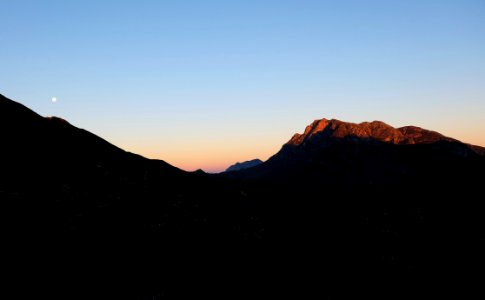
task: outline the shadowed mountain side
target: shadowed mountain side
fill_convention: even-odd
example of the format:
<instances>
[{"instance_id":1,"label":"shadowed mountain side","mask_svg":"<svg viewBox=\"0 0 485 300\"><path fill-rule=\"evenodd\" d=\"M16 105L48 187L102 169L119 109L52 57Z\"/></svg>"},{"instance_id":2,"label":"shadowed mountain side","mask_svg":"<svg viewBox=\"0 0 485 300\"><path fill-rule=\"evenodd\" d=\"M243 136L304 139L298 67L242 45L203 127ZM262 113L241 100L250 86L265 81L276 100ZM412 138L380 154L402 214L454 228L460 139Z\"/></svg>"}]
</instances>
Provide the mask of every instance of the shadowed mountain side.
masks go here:
<instances>
[{"instance_id":1,"label":"shadowed mountain side","mask_svg":"<svg viewBox=\"0 0 485 300\"><path fill-rule=\"evenodd\" d=\"M232 180L219 179L200 172L187 173L159 160L150 160L125 151L86 131L75 127L60 118L44 118L18 103L0 96L0 130L2 134L2 146L0 150L0 201L3 226L2 235L7 257L15 258L11 273L13 279L18 271L20 278L25 278L25 269L31 270L28 274L37 280L48 277L41 270L49 269L53 282L62 282L65 286L73 285L68 297L92 298L93 286L80 285L83 281L73 280L85 272L89 277L104 283L99 287L109 293L108 298L147 295L162 293L174 298L201 295L216 295L231 288L231 283L222 288L209 284L200 293L200 289L181 289L186 284L199 284L201 274L210 266L213 271L223 266L221 262L234 251L234 246L258 244L265 236L262 209L257 197L250 198L241 192L240 184ZM105 278L124 283L124 288L105 286ZM245 259L241 259L225 266L241 269ZM60 292L54 288L49 294Z\"/></svg>"},{"instance_id":2,"label":"shadowed mountain side","mask_svg":"<svg viewBox=\"0 0 485 300\"><path fill-rule=\"evenodd\" d=\"M412 126L408 126L396 129L382 122L377 122L356 124L324 119L314 122L306 128L304 134L295 134L279 152L262 164L253 168L226 175L238 178L263 178L281 181L308 182L317 181L329 184L350 185L400 185L407 182L427 184L431 182L442 183L450 181L457 185L468 180L474 182L481 177L485 159L481 154L483 148L465 144L437 133Z\"/></svg>"},{"instance_id":3,"label":"shadowed mountain side","mask_svg":"<svg viewBox=\"0 0 485 300\"><path fill-rule=\"evenodd\" d=\"M485 156L485 148L480 146L472 145L469 144L470 149L471 148L477 153L483 156Z\"/></svg>"},{"instance_id":4,"label":"shadowed mountain side","mask_svg":"<svg viewBox=\"0 0 485 300\"><path fill-rule=\"evenodd\" d=\"M0 126L4 143L0 149L0 194L3 199L11 199L2 203L10 206L11 225L28 231L61 232L76 232L98 236L105 231L111 234L126 234L130 232L136 235L152 232L165 233L165 238L177 240L187 238L233 240L258 238L257 229L251 229L246 233L241 218L252 218L257 223L255 215L243 217L245 209L241 207L241 198L236 189L220 185L207 175L184 172L162 161L149 159L127 152L84 130L76 128L60 118L43 118L25 107L2 96L0 100ZM23 217L19 218L12 217L17 213Z\"/></svg>"},{"instance_id":5,"label":"shadowed mountain side","mask_svg":"<svg viewBox=\"0 0 485 300\"><path fill-rule=\"evenodd\" d=\"M295 269L297 274L305 274L305 265L328 270L318 278L340 287L340 293L332 294L331 299L374 298L393 298L397 299L434 298L440 295L470 296L474 293L483 294L476 285L470 285L466 290L452 290L457 274L472 274L477 266L485 267L483 256L485 235L480 228L485 226L482 184L485 180L485 157L479 154L482 148L468 145L434 132L415 127L393 128L381 122L357 124L323 120L308 127L303 135L296 134L279 152L262 164L252 168L220 175L235 178L251 183L263 183L275 191L280 191L279 200L273 208L274 224L279 224L280 239L298 246L298 263L288 261ZM317 283L318 279L304 275L300 280ZM427 278L439 278L440 286L434 286ZM348 283L358 287L359 292L350 292ZM465 275L470 282L476 282Z\"/></svg>"},{"instance_id":6,"label":"shadowed mountain side","mask_svg":"<svg viewBox=\"0 0 485 300\"><path fill-rule=\"evenodd\" d=\"M297 135L274 156L264 163L249 169L217 175L184 172L162 161L151 160L123 151L102 139L59 118L43 118L25 107L0 96L0 129L3 137L0 152L0 196L2 208L4 254L14 265L7 278L20 278L24 288L26 274L35 281L53 274L54 292L61 286L70 287L69 295L61 294L59 298L93 299L93 289L98 298L130 298L134 299L241 298L276 297L311 298L319 294L325 299L429 299L452 294L443 280L438 287L432 287L429 278L463 276L483 267L484 213L480 196L484 180L484 159L466 145L438 134L411 127L393 130L383 123L368 123L362 127L335 121L316 122L304 135ZM95 286L85 283L85 273L100 284ZM116 286L107 286L107 279L115 281ZM100 294L99 287L106 291L108 295Z\"/></svg>"},{"instance_id":7,"label":"shadowed mountain side","mask_svg":"<svg viewBox=\"0 0 485 300\"><path fill-rule=\"evenodd\" d=\"M251 182L264 183L282 194L274 207L275 224L280 224L280 240L290 241L299 247L299 263L293 263L298 274L304 274L304 265L328 270L328 280L340 288L341 293L334 294L329 298L342 299L359 297L408 299L421 298L434 298L440 295L484 294L473 284L466 289L452 290L457 274L472 274L477 266L485 267L483 256L485 235L480 228L485 226L482 184L485 180L485 157L479 154L481 147L471 146L434 132L411 126L395 129L381 122L354 124L333 120L314 121L302 135L296 134L279 152L262 164L252 168L221 175ZM434 287L427 278L440 279L442 284ZM359 287L356 293L348 291L348 282ZM303 276L302 280L318 284L312 276ZM443 289L443 282L450 284Z\"/></svg>"}]
</instances>

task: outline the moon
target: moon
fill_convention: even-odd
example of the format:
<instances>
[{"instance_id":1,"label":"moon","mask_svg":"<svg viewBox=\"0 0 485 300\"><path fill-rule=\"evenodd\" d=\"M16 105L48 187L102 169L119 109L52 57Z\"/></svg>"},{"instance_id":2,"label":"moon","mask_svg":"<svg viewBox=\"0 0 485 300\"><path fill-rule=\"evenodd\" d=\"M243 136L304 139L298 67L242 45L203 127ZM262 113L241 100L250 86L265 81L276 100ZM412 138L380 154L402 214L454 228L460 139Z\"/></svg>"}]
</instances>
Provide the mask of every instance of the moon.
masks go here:
<instances>
[{"instance_id":1,"label":"moon","mask_svg":"<svg viewBox=\"0 0 485 300\"><path fill-rule=\"evenodd\" d=\"M56 97L52 97L51 101L54 103L58 100L57 99Z\"/></svg>"}]
</instances>

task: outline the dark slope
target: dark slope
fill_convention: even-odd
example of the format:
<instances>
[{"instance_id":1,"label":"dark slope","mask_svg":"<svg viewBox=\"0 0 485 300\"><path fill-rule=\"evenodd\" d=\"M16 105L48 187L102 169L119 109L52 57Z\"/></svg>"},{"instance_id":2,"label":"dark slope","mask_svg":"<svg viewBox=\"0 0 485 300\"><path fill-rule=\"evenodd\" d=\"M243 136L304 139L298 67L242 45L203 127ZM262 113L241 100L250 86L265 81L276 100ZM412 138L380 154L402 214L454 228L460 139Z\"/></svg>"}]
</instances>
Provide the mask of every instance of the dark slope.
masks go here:
<instances>
[{"instance_id":1,"label":"dark slope","mask_svg":"<svg viewBox=\"0 0 485 300\"><path fill-rule=\"evenodd\" d=\"M241 163L239 162L236 163L227 168L225 172L239 171L240 170L250 168L258 165L264 162L259 159L254 159L252 160L246 161Z\"/></svg>"},{"instance_id":2,"label":"dark slope","mask_svg":"<svg viewBox=\"0 0 485 300\"><path fill-rule=\"evenodd\" d=\"M154 161L126 152L87 132L56 118L43 118L17 103L0 96L0 127L2 138L0 153L0 197L2 205L4 256L15 265L7 278L32 276L32 282L43 278L50 281L54 291L61 286L71 288L59 298L110 298L153 299L154 294L163 298L274 298L278 297L340 299L429 299L452 295L450 280L472 274L483 266L484 214L481 196L484 179L484 159L462 143L415 127L396 129L378 122L361 125L335 121L315 122L303 136L296 136L268 161L251 169L216 176L183 172L161 161ZM111 295L106 296L93 289L100 286ZM433 286L428 278L441 279L439 286ZM86 278L98 280L99 286L86 282ZM456 295L467 298L463 293L474 290L469 287ZM113 279L117 285L106 286ZM26 282L18 292L30 285Z\"/></svg>"},{"instance_id":3,"label":"dark slope","mask_svg":"<svg viewBox=\"0 0 485 300\"><path fill-rule=\"evenodd\" d=\"M96 230L119 230L111 226L128 226L145 227L156 226L160 223L182 228L189 227L191 222L197 222L210 216L198 215L197 211L184 211L193 209L184 205L196 205L196 203L177 205L180 201L199 201L199 195L206 192L214 194L214 202L220 197L234 196L223 189L212 190L213 179L203 174L187 173L159 160L150 160L125 151L82 129L76 128L60 118L43 118L25 107L2 96L0 100L0 125L4 142L0 150L0 162L2 166L0 173L2 198L23 199L31 205L46 206L42 213L51 213L63 219L53 221L53 230L87 230L94 225L82 225L96 220ZM167 220L151 220L151 208L159 208L158 205L167 206L166 209L185 218L185 215L192 215L193 219L173 220L174 224ZM136 220L132 220L134 215L113 224L106 219L126 216L112 214L111 209L124 214L146 214ZM218 215L214 222L222 221ZM231 201L224 201L221 206ZM221 222L220 227L226 226ZM82 221L89 218L89 222ZM234 234L227 237L233 238ZM195 191L186 187L192 187Z\"/></svg>"},{"instance_id":4,"label":"dark slope","mask_svg":"<svg viewBox=\"0 0 485 300\"><path fill-rule=\"evenodd\" d=\"M478 154L476 148L434 132L415 127L394 128L381 122L355 124L332 120L320 120L307 127L304 134L294 136L278 153L262 164L253 168L224 174L233 178L267 184L274 193L269 197L278 199L272 206L274 224L278 224L279 239L299 249L291 252L297 260L289 262L295 274L300 274L301 282L310 282L306 287L323 282L338 288L329 290L332 299L378 298L395 299L437 298L451 295L466 297L475 292L483 295L471 277L475 271L485 266L483 256L485 235L482 229L485 228L483 189L485 178L485 157ZM459 279L458 273L471 283L465 289L454 289ZM309 275L308 268L320 273L316 276ZM430 279L439 281L440 285L433 285Z\"/></svg>"},{"instance_id":5,"label":"dark slope","mask_svg":"<svg viewBox=\"0 0 485 300\"><path fill-rule=\"evenodd\" d=\"M153 292L174 293L181 297L198 295L197 290L181 289L182 285L198 285L203 272L210 266L217 271L218 264L236 245L257 243L265 235L259 209L254 202L241 194L238 185L232 181L216 179L205 174L184 172L162 161L152 160L127 152L84 130L77 128L58 118L43 118L22 105L0 95L0 128L2 143L0 149L0 194L3 226L2 235L4 248L26 266L14 265L14 271L32 269L35 278L40 279L44 269L54 276L52 281L66 280L75 285L80 280L70 282L69 276L80 276L84 270L89 278L120 280L127 285L110 289L110 293L132 293L136 295ZM208 283L203 294L214 295L226 289L215 288L213 283ZM135 290L139 278L148 288ZM239 262L225 263L228 269ZM87 287L73 289L82 293ZM58 278L56 274L65 274L66 278ZM93 298L89 293L82 298Z\"/></svg>"},{"instance_id":6,"label":"dark slope","mask_svg":"<svg viewBox=\"0 0 485 300\"><path fill-rule=\"evenodd\" d=\"M3 142L0 151L0 194L3 199L10 199L3 204L11 205L12 226L22 227L25 231L41 231L59 234L77 232L81 234L95 236L105 232L111 235L122 235L163 234L164 238L178 240L210 239L224 241L233 241L257 238L256 229L247 229L245 218L256 218L243 208L239 192L229 184L223 186L212 178L204 174L184 172L162 161L149 159L127 152L84 130L77 128L58 118L43 118L20 104L0 96L0 124Z\"/></svg>"},{"instance_id":7,"label":"dark slope","mask_svg":"<svg viewBox=\"0 0 485 300\"><path fill-rule=\"evenodd\" d=\"M0 124L5 144L0 151L3 165L2 176L12 183L44 181L48 185L58 185L60 180L71 180L71 176L75 176L74 180L83 175L100 176L104 173L124 173L129 174L149 161L135 154L126 152L85 130L76 128L64 120L57 117L43 118L22 105L12 101L0 95ZM151 161L152 165L156 165L164 174L169 175L181 174L183 172L162 161Z\"/></svg>"}]
</instances>

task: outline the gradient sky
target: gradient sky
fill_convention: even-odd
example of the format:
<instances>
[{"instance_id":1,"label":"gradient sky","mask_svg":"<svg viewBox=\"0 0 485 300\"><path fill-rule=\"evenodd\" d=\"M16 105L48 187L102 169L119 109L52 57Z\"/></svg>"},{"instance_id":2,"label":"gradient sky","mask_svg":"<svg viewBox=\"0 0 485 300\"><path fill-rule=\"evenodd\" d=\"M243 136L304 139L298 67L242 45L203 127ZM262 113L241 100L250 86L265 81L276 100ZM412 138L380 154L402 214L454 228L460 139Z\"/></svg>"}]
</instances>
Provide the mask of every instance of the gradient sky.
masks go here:
<instances>
[{"instance_id":1,"label":"gradient sky","mask_svg":"<svg viewBox=\"0 0 485 300\"><path fill-rule=\"evenodd\" d=\"M355 122L380 119L394 126L415 125L435 130L464 141L485 146L485 0L445 0L369 0L309 1L303 0L211 1L118 1L87 0L71 1L15 1L0 1L0 93L24 104L45 116L56 115L79 127L86 129L129 151L164 160L186 170L220 171L235 162L256 158L266 159L280 149L281 145L315 119L332 118ZM51 97L57 97L57 103L51 103Z\"/></svg>"}]
</instances>

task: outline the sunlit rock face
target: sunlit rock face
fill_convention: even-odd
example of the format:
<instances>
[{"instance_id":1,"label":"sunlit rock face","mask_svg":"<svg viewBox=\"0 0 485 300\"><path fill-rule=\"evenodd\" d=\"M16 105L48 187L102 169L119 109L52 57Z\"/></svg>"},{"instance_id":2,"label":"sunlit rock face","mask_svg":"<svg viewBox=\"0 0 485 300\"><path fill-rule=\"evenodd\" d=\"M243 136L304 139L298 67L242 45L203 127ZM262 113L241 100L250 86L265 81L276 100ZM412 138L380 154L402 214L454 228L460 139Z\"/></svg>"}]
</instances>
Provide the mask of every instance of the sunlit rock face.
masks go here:
<instances>
[{"instance_id":1,"label":"sunlit rock face","mask_svg":"<svg viewBox=\"0 0 485 300\"><path fill-rule=\"evenodd\" d=\"M316 120L306 128L303 134L295 134L287 144L297 146L301 145L311 139L318 137L349 139L356 138L364 140L372 140L396 144L410 144L433 143L439 141L456 141L456 140L446 137L436 132L424 129L414 126L407 126L399 128L395 128L381 121L365 122L359 124L339 121L335 119L330 120L324 119Z\"/></svg>"}]
</instances>

